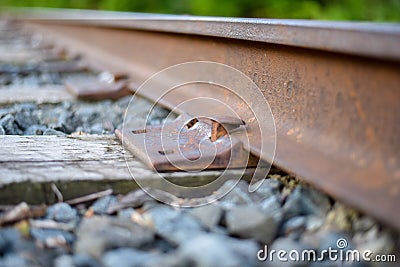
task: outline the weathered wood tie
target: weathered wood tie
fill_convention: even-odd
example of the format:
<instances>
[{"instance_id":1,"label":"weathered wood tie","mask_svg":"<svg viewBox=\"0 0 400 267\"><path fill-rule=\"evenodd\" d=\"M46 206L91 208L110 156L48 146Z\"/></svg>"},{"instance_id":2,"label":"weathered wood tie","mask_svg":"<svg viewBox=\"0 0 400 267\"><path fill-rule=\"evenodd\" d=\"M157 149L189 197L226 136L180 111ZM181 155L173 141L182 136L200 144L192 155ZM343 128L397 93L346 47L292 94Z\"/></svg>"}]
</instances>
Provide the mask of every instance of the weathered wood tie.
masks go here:
<instances>
[{"instance_id":1,"label":"weathered wood tie","mask_svg":"<svg viewBox=\"0 0 400 267\"><path fill-rule=\"evenodd\" d=\"M88 135L84 136L19 136L8 135L0 137L0 143L2 150L0 157L0 203L5 204L23 201L30 203L47 203L57 201L51 189L51 184L55 184L62 193L65 200L110 188L116 193L125 193L138 187L132 177L156 183L161 179L159 175L148 168L144 164L129 153L125 154L119 141L113 136ZM183 173L173 172L163 174L163 177L175 183L184 184L188 186L192 185L208 183L220 175L220 171L208 171L200 173ZM232 176L239 175L237 170L229 170ZM128 171L127 162L131 168L132 176ZM126 156L129 161L124 161Z\"/></svg>"}]
</instances>

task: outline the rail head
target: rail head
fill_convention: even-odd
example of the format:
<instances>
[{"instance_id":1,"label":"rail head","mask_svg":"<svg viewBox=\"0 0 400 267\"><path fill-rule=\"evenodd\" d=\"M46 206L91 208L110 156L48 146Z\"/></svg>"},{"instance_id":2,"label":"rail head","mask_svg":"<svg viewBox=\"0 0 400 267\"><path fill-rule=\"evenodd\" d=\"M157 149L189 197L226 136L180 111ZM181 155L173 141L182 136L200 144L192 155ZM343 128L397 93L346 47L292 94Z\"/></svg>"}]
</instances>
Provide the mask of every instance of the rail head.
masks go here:
<instances>
[{"instance_id":1,"label":"rail head","mask_svg":"<svg viewBox=\"0 0 400 267\"><path fill-rule=\"evenodd\" d=\"M400 61L400 24L394 23L350 22L302 20L265 19L212 17L198 16L151 14L85 10L51 9L40 9L30 8L28 9L11 9L8 14L15 18L22 20L58 23L77 24L84 25L151 31L208 36L269 43L348 54L394 61Z\"/></svg>"}]
</instances>

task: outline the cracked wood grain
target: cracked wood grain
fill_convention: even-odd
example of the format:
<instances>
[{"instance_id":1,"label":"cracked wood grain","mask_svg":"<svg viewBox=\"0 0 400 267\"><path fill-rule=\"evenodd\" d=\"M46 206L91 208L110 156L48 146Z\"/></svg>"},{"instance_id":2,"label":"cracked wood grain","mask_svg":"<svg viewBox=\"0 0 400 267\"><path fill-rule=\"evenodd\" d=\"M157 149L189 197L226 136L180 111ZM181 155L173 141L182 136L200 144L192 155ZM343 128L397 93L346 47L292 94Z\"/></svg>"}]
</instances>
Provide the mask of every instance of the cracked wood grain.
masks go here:
<instances>
[{"instance_id":1,"label":"cracked wood grain","mask_svg":"<svg viewBox=\"0 0 400 267\"><path fill-rule=\"evenodd\" d=\"M1 152L0 157L0 204L10 204L25 201L32 204L43 203L50 203L56 201L55 197L50 187L54 182L62 193L65 200L111 188L117 193L126 193L138 187L133 178L145 180L151 185L164 178L179 184L189 186L205 184L215 179L222 172L216 171L205 171L201 173L186 173L174 172L162 174L162 177L147 167L128 152L126 154L118 139L113 136L96 135L78 136L17 136L8 135L0 137ZM232 176L240 174L238 170L228 170ZM129 163L131 174L126 165Z\"/></svg>"}]
</instances>

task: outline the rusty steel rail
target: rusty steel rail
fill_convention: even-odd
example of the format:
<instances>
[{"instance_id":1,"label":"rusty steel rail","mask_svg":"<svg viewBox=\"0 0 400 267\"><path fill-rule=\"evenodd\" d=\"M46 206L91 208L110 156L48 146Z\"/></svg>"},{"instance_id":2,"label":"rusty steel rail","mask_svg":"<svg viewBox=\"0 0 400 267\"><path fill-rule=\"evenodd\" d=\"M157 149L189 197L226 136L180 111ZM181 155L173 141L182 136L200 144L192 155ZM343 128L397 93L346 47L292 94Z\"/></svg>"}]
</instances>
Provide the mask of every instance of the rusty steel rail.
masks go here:
<instances>
[{"instance_id":1,"label":"rusty steel rail","mask_svg":"<svg viewBox=\"0 0 400 267\"><path fill-rule=\"evenodd\" d=\"M62 46L74 51L82 52L86 58L116 72L128 72L132 82L139 84L158 71L178 63L201 60L223 63L238 69L253 79L270 104L276 123L277 146L274 164L279 167L302 178L338 198L378 218L400 230L400 164L399 160L400 138L400 107L398 103L400 96L400 26L395 24L385 24L249 19L241 19L129 14L125 13L60 11L26 12L19 17L26 27L42 34ZM189 90L179 97L166 97L162 103L171 109L182 100L193 96L193 91ZM157 92L145 91L145 97L153 99ZM194 111L188 106L183 112L190 114ZM252 153L260 156L260 151L249 148Z\"/></svg>"}]
</instances>

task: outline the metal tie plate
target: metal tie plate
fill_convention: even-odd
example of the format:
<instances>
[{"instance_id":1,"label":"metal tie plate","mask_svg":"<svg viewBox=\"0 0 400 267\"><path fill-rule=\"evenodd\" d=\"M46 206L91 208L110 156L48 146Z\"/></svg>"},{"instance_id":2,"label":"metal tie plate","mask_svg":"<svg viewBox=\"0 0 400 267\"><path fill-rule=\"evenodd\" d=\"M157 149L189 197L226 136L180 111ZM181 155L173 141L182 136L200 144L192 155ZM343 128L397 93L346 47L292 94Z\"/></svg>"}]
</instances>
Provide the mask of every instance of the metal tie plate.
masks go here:
<instances>
[{"instance_id":1,"label":"metal tie plate","mask_svg":"<svg viewBox=\"0 0 400 267\"><path fill-rule=\"evenodd\" d=\"M219 169L234 168L255 167L259 161L259 158L251 154L243 148L242 142L235 138L229 135L229 131L237 131L244 130L245 126L243 122L237 119L227 117L215 118L194 118L187 115L182 115L171 122L167 122L162 125L155 125L147 126L143 129L132 129L116 130L116 134L126 148L152 168L160 172L181 170L190 171L194 171L206 169Z\"/></svg>"},{"instance_id":2,"label":"metal tie plate","mask_svg":"<svg viewBox=\"0 0 400 267\"><path fill-rule=\"evenodd\" d=\"M128 83L128 79L127 75L111 73L107 72L102 72L104 73L100 73L96 79L91 79L83 81L76 82L70 81L65 84L68 91L78 98L88 100L117 99L124 96L132 94L132 92L129 88L130 84Z\"/></svg>"}]
</instances>

